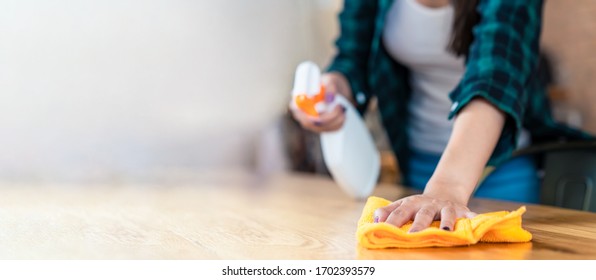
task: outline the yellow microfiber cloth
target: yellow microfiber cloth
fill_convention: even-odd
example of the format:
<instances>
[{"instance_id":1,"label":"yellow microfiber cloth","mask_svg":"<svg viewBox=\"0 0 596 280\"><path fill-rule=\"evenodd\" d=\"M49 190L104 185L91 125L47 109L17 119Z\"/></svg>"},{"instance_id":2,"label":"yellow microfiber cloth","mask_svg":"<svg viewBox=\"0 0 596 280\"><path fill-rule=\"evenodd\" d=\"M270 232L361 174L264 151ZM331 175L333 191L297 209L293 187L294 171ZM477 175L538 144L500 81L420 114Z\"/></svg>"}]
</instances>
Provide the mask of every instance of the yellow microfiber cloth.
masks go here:
<instances>
[{"instance_id":1,"label":"yellow microfiber cloth","mask_svg":"<svg viewBox=\"0 0 596 280\"><path fill-rule=\"evenodd\" d=\"M399 248L448 247L453 246L471 245L480 242L529 242L532 238L532 234L521 227L522 215L526 210L524 205L514 212L503 211L480 214L473 218L461 218L457 220L453 232L439 229L440 221L434 221L429 228L413 233L407 233L412 224L411 221L401 227L397 227L386 223L373 223L374 210L388 205L392 202L382 198L372 196L368 198L359 221L356 235L360 245L368 249Z\"/></svg>"}]
</instances>

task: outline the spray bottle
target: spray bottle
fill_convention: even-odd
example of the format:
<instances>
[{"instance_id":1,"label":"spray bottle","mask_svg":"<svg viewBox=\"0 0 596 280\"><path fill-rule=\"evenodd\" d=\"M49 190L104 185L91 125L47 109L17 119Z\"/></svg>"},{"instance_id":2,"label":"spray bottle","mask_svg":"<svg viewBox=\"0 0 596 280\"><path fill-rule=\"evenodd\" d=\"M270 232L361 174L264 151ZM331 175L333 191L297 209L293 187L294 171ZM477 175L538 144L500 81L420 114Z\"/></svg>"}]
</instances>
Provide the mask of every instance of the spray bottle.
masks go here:
<instances>
[{"instance_id":1,"label":"spray bottle","mask_svg":"<svg viewBox=\"0 0 596 280\"><path fill-rule=\"evenodd\" d=\"M362 118L354 107L347 99L340 95L335 96L333 103L325 103L325 90L321 82L321 71L315 63L308 61L302 63L297 67L292 94L294 105L307 114L316 117L321 113L332 109L336 106L342 105L346 108L344 124L339 130L321 133L321 145L324 161L334 180L347 194L356 199L363 199L369 196L373 191L378 179L380 168L380 156L372 137Z\"/></svg>"}]
</instances>

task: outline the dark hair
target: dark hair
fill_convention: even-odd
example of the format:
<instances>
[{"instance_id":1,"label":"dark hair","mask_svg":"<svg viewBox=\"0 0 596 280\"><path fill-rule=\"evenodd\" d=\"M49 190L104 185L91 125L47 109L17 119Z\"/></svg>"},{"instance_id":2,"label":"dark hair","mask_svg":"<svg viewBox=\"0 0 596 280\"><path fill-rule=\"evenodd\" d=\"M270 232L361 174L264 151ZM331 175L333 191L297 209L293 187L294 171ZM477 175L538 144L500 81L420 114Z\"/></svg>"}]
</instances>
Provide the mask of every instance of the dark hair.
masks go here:
<instances>
[{"instance_id":1,"label":"dark hair","mask_svg":"<svg viewBox=\"0 0 596 280\"><path fill-rule=\"evenodd\" d=\"M454 16L453 28L451 40L448 49L458 56L467 56L468 54L469 48L474 39L473 30L474 26L480 21L480 16L477 10L479 0L451 0L455 11Z\"/></svg>"}]
</instances>

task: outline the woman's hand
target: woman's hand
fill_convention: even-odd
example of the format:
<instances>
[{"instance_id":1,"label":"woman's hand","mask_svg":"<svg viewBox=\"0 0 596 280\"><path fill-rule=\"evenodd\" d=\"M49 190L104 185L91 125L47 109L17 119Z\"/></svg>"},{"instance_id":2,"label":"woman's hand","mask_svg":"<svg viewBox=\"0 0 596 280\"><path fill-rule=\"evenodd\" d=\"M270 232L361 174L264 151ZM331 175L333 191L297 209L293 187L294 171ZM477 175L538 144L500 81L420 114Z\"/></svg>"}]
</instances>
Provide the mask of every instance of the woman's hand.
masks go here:
<instances>
[{"instance_id":1,"label":"woman's hand","mask_svg":"<svg viewBox=\"0 0 596 280\"><path fill-rule=\"evenodd\" d=\"M396 201L385 207L380 208L375 211L374 216L375 222L385 222L400 227L413 219L413 225L408 232L417 232L429 227L432 222L436 220L441 220L440 228L449 231L454 229L455 222L459 218L473 218L476 214L468 209L465 202L458 202L454 199L445 197L441 197L437 195L422 194L409 196Z\"/></svg>"},{"instance_id":2,"label":"woman's hand","mask_svg":"<svg viewBox=\"0 0 596 280\"><path fill-rule=\"evenodd\" d=\"M335 106L333 110L321 113L318 117L315 117L308 115L294 106L290 105L290 109L294 118L299 122L302 127L308 130L319 133L337 130L341 128L345 120L345 108L342 106ZM343 74L335 72L322 74L321 80L326 90L325 97L325 103L333 103L336 94L341 94L353 103L352 92L348 81Z\"/></svg>"},{"instance_id":3,"label":"woman's hand","mask_svg":"<svg viewBox=\"0 0 596 280\"><path fill-rule=\"evenodd\" d=\"M441 220L441 229L453 230L456 219L465 217L470 218L476 215L465 206L479 181L486 164L497 143L505 122L505 114L483 98L475 98L456 116L453 130L448 144L431 178L427 184L423 194L408 197L398 200L386 207L378 209L375 213L375 218L380 222L386 222L397 226L401 226L410 220L414 220L410 232L420 231L428 227L433 220Z\"/></svg>"}]
</instances>

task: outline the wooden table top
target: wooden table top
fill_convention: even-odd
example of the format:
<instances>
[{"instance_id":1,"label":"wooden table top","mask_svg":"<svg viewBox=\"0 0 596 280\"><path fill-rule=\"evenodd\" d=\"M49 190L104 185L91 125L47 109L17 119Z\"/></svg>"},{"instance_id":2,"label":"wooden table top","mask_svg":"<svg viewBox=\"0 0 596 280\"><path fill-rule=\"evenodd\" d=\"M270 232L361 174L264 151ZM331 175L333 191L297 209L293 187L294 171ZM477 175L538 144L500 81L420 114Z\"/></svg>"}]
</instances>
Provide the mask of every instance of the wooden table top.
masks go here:
<instances>
[{"instance_id":1,"label":"wooden table top","mask_svg":"<svg viewBox=\"0 0 596 280\"><path fill-rule=\"evenodd\" d=\"M371 250L357 247L355 236L356 224L365 202L350 199L328 178L291 174L280 175L262 183L247 174L235 173L230 174L214 174L200 181L143 184L97 185L27 185L1 184L0 190L0 259L435 259L596 259L596 214L528 204L523 226L533 234L534 241L522 244L480 244L464 247L446 248ZM517 209L520 204L474 199L469 206L473 211L482 212ZM374 194L392 200L406 195L407 190L396 186L379 185Z\"/></svg>"}]
</instances>

